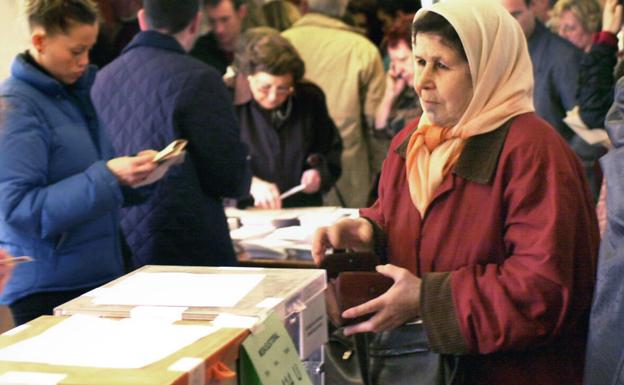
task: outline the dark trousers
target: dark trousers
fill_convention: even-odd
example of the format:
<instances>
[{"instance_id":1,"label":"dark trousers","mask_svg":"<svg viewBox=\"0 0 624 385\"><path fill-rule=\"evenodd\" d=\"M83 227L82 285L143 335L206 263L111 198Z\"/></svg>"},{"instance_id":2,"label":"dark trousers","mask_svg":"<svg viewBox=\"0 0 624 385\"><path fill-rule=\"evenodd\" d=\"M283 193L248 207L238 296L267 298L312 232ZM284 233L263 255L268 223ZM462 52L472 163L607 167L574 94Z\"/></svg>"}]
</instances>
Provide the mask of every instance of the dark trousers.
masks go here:
<instances>
[{"instance_id":1,"label":"dark trousers","mask_svg":"<svg viewBox=\"0 0 624 385\"><path fill-rule=\"evenodd\" d=\"M11 311L16 325L20 325L43 315L52 315L54 308L91 290L93 288L87 288L78 290L51 292L47 292L35 293L20 299L9 305Z\"/></svg>"}]
</instances>

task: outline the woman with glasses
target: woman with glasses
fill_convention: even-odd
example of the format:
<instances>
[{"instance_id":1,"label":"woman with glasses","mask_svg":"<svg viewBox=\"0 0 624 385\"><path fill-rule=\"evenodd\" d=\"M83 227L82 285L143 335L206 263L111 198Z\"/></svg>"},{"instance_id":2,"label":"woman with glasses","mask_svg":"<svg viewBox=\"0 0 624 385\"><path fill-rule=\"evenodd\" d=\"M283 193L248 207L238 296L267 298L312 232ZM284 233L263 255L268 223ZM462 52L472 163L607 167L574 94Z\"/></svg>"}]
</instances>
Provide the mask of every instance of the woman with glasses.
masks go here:
<instances>
[{"instance_id":1,"label":"woman with glasses","mask_svg":"<svg viewBox=\"0 0 624 385\"><path fill-rule=\"evenodd\" d=\"M261 27L249 30L245 33L235 57L235 67L238 73L236 81L234 103L241 127L242 138L250 148L253 176L250 194L255 206L274 209L284 207L322 206L322 194L331 188L341 173L340 160L342 144L338 131L328 113L323 92L316 85L302 80L304 72L304 63L290 43L275 30ZM300 191L294 194L283 194L298 186Z\"/></svg>"}]
</instances>

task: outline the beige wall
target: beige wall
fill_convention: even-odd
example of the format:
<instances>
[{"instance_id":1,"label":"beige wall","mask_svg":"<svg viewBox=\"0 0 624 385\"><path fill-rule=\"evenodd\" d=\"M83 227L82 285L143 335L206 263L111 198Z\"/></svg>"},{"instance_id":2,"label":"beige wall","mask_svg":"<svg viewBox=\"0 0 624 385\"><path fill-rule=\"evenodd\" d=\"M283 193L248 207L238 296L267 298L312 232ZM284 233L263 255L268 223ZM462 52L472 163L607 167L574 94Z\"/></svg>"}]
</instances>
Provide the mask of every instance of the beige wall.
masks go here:
<instances>
[{"instance_id":1,"label":"beige wall","mask_svg":"<svg viewBox=\"0 0 624 385\"><path fill-rule=\"evenodd\" d=\"M18 0L0 0L0 79L4 79L9 75L10 65L15 55L21 51L25 50L28 44L28 37L26 25L18 11Z\"/></svg>"}]
</instances>

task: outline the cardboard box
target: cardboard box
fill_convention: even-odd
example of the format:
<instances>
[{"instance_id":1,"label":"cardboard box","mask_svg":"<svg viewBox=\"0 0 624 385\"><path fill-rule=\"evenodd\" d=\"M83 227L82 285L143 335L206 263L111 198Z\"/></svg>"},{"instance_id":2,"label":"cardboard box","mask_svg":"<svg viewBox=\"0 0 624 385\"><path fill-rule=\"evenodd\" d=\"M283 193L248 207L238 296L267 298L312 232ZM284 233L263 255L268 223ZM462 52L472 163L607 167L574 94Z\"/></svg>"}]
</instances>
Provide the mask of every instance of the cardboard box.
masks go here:
<instances>
[{"instance_id":1,"label":"cardboard box","mask_svg":"<svg viewBox=\"0 0 624 385\"><path fill-rule=\"evenodd\" d=\"M325 309L324 292L326 285L325 271L316 269L227 268L219 267L154 266L145 266L137 270L56 308L55 315L64 316L79 314L88 314L103 317L127 318L150 312L155 316L186 320L217 321L225 315L250 319L251 325L262 321L274 310L282 319L298 350L300 358L304 359L317 350L327 341L327 318ZM206 278L217 280L236 275L238 285L245 285L247 281L262 278L252 289L233 304L214 306L194 306L201 302L201 298L190 298L198 293L187 295L179 294L182 299L166 298L175 289L167 278L181 272L190 278ZM114 291L123 291L124 287L140 287L130 284L146 277L157 277L162 280L162 285L151 289L160 293L154 293L154 298L132 300L129 296L118 298L119 302L107 304L101 302ZM216 287L206 294L226 297L235 287Z\"/></svg>"},{"instance_id":2,"label":"cardboard box","mask_svg":"<svg viewBox=\"0 0 624 385\"><path fill-rule=\"evenodd\" d=\"M127 369L120 369L80 366L72 366L27 362L5 361L0 360L0 384L19 384L102 385L173 385L236 384L235 363L238 357L240 345L249 332L244 329L220 329L159 360L141 368ZM67 320L66 317L44 316L11 330L0 336L0 350L40 335L51 328ZM182 321L175 324L184 325L206 325L206 322L194 322Z\"/></svg>"}]
</instances>

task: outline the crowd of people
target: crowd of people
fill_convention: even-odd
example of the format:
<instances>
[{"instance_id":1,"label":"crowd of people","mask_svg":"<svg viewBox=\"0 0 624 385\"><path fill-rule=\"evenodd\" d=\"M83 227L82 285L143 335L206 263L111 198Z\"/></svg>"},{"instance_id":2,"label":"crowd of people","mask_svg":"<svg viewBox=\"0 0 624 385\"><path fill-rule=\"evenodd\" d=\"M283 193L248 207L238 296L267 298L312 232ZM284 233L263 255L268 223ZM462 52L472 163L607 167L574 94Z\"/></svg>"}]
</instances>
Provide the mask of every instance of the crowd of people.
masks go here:
<instances>
[{"instance_id":1,"label":"crowd of people","mask_svg":"<svg viewBox=\"0 0 624 385\"><path fill-rule=\"evenodd\" d=\"M224 212L224 201L267 209L327 205L360 208L360 219L345 219L316 231L312 253L318 263L333 249L374 251L383 263L376 270L395 281L387 293L341 314L346 319L373 313L372 318L339 330L344 336L365 335L368 364L359 363L363 384L445 383L452 384L624 384L624 283L624 225L621 160L624 83L619 79L618 42L623 10L616 0L444 0L421 7L420 1L275 0L264 4L248 0L24 0L31 46L16 56L0 92L0 303L9 306L16 325L27 322L63 303L144 264L235 266L236 260ZM163 170L153 157L175 139L187 139L185 162ZM575 115L586 129L606 129L609 141L591 142L563 120ZM436 375L426 380L413 366L420 356L436 357ZM11 263L11 256L31 256L33 262Z\"/></svg>"}]
</instances>

